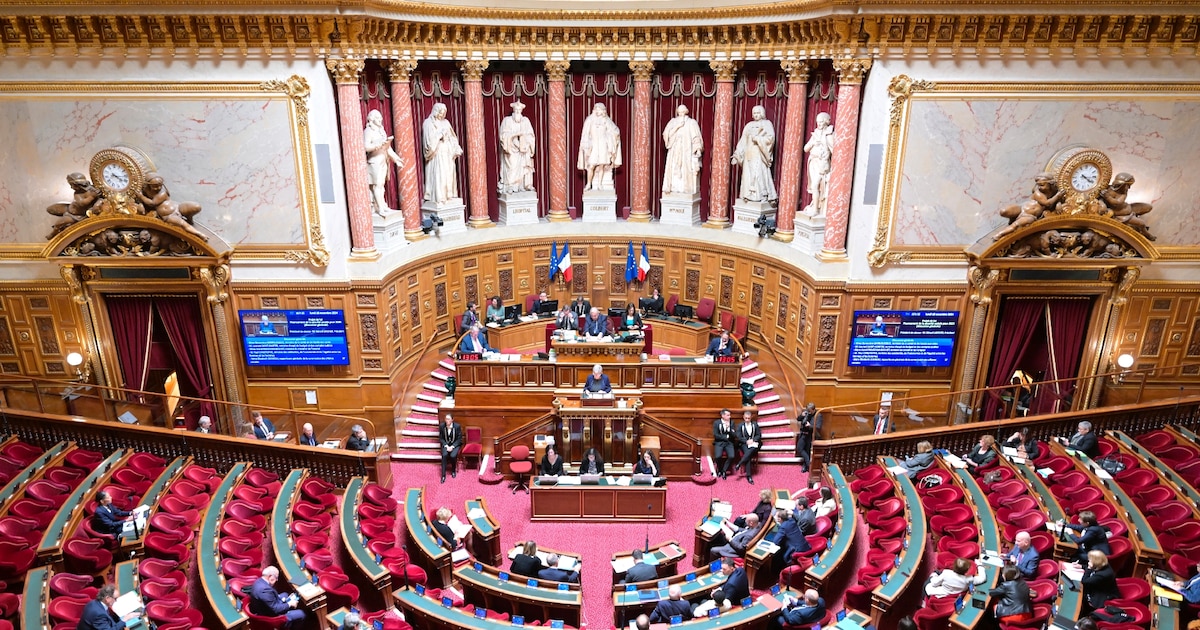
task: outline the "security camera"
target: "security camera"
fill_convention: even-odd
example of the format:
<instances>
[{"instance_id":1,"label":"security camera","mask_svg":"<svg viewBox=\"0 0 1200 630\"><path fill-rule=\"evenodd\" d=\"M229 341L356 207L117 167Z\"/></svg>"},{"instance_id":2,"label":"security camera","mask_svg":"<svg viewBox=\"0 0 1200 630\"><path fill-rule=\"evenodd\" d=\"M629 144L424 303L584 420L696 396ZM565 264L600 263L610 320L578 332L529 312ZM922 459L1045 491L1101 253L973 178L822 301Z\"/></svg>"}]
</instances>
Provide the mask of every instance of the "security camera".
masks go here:
<instances>
[{"instance_id":1,"label":"security camera","mask_svg":"<svg viewBox=\"0 0 1200 630\"><path fill-rule=\"evenodd\" d=\"M427 215L422 220L421 229L424 234L429 234L444 225L444 221L439 217L435 215Z\"/></svg>"},{"instance_id":2,"label":"security camera","mask_svg":"<svg viewBox=\"0 0 1200 630\"><path fill-rule=\"evenodd\" d=\"M760 216L752 227L756 229L760 238L766 238L776 233L776 223L775 219L764 216Z\"/></svg>"}]
</instances>

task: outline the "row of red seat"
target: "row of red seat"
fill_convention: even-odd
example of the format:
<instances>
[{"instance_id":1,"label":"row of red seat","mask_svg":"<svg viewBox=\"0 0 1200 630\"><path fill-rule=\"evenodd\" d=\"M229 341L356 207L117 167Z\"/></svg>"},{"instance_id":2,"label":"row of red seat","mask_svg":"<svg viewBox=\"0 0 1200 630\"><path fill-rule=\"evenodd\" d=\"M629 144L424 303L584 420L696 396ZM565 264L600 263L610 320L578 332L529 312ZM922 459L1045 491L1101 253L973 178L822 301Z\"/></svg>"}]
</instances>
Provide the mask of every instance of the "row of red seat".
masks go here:
<instances>
[{"instance_id":1,"label":"row of red seat","mask_svg":"<svg viewBox=\"0 0 1200 630\"><path fill-rule=\"evenodd\" d=\"M865 565L858 570L855 583L845 591L845 607L868 612L872 606L872 593L881 583L881 576L893 567L897 556L905 546L907 535L907 521L904 502L895 495L895 486L886 469L879 463L855 471L850 487L857 499L859 511L868 524L867 538L870 542ZM875 512L890 513L886 518L872 516Z\"/></svg>"}]
</instances>

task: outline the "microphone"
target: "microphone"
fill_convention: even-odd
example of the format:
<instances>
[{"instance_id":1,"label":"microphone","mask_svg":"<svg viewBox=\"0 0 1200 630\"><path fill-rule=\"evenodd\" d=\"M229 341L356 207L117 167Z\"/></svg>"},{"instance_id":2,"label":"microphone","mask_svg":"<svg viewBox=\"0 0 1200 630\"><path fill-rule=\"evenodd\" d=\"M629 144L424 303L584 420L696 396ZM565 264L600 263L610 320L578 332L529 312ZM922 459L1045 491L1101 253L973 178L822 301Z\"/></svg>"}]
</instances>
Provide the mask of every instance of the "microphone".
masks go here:
<instances>
[{"instance_id":1,"label":"microphone","mask_svg":"<svg viewBox=\"0 0 1200 630\"><path fill-rule=\"evenodd\" d=\"M649 553L649 537L648 535L649 525L647 522L645 532L644 553ZM647 504L647 508L648 512L652 511L652 504Z\"/></svg>"}]
</instances>

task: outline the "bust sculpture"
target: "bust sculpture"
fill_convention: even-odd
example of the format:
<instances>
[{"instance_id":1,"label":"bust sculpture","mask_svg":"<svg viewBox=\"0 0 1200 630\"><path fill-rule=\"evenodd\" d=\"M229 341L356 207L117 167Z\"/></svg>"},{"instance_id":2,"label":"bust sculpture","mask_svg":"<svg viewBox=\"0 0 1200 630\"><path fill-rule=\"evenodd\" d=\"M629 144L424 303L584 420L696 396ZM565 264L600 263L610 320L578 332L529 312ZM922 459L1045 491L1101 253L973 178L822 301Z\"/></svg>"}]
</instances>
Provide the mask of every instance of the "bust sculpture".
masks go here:
<instances>
[{"instance_id":1,"label":"bust sculpture","mask_svg":"<svg viewBox=\"0 0 1200 630\"><path fill-rule=\"evenodd\" d=\"M752 111L752 120L745 125L731 160L732 164L742 166L739 194L740 199L750 202L768 203L776 201L777 195L771 171L773 163L773 149L776 139L773 123L765 118L765 108L756 105Z\"/></svg>"},{"instance_id":2,"label":"bust sculpture","mask_svg":"<svg viewBox=\"0 0 1200 630\"><path fill-rule=\"evenodd\" d=\"M703 140L698 123L688 115L688 108L680 104L676 110L676 116L669 121L664 130L663 136L667 151L664 167L664 174L662 191L664 195L671 194L695 195L699 190L699 175L703 150Z\"/></svg>"},{"instance_id":3,"label":"bust sculpture","mask_svg":"<svg viewBox=\"0 0 1200 630\"><path fill-rule=\"evenodd\" d=\"M372 210L380 216L384 216L390 211L385 198L386 183L389 175L389 162L402 167L402 160L391 147L393 137L384 132L382 114L377 110L371 110L367 116L367 121L363 133L363 142L366 155L369 188L371 195Z\"/></svg>"},{"instance_id":4,"label":"bust sculpture","mask_svg":"<svg viewBox=\"0 0 1200 630\"><path fill-rule=\"evenodd\" d=\"M603 103L596 103L591 114L584 121L581 137L577 168L586 172L587 181L584 190L614 190L613 169L622 165L620 138L620 131L614 122L608 117L607 108Z\"/></svg>"},{"instance_id":5,"label":"bust sculpture","mask_svg":"<svg viewBox=\"0 0 1200 630\"><path fill-rule=\"evenodd\" d=\"M534 157L536 145L534 130L530 120L523 116L524 104L518 100L510 105L512 113L501 121L499 130L500 158L500 169L498 192L502 194L534 190L533 178L534 172Z\"/></svg>"},{"instance_id":6,"label":"bust sculpture","mask_svg":"<svg viewBox=\"0 0 1200 630\"><path fill-rule=\"evenodd\" d=\"M451 125L446 119L447 109L444 103L436 103L422 125L423 153L425 161L424 201L440 204L459 197L457 181L456 159L463 154L463 150Z\"/></svg>"},{"instance_id":7,"label":"bust sculpture","mask_svg":"<svg viewBox=\"0 0 1200 630\"><path fill-rule=\"evenodd\" d=\"M804 151L809 154L807 162L807 190L811 196L810 202L802 211L817 217L824 213L827 203L827 191L834 145L834 129L830 124L831 118L827 112L820 112L816 118L816 126L809 140L804 147Z\"/></svg>"}]
</instances>

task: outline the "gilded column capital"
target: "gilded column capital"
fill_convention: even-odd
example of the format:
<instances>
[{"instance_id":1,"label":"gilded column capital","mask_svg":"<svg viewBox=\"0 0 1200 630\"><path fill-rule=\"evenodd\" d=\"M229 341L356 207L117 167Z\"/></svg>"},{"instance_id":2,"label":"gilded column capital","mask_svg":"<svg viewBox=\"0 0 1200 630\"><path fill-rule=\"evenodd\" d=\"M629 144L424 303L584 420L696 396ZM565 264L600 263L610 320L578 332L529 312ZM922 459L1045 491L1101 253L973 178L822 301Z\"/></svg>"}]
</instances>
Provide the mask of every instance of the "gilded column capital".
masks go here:
<instances>
[{"instance_id":1,"label":"gilded column capital","mask_svg":"<svg viewBox=\"0 0 1200 630\"><path fill-rule=\"evenodd\" d=\"M718 60L710 60L709 65L714 73L715 77L718 82L732 82L734 79L740 67L740 63L732 61Z\"/></svg>"},{"instance_id":2,"label":"gilded column capital","mask_svg":"<svg viewBox=\"0 0 1200 630\"><path fill-rule=\"evenodd\" d=\"M382 66L388 74L391 81L407 81L417 66L417 60L405 59L386 60L382 62Z\"/></svg>"},{"instance_id":3,"label":"gilded column capital","mask_svg":"<svg viewBox=\"0 0 1200 630\"><path fill-rule=\"evenodd\" d=\"M571 65L569 60L549 60L544 62L544 67L550 81L564 81Z\"/></svg>"},{"instance_id":4,"label":"gilded column capital","mask_svg":"<svg viewBox=\"0 0 1200 630\"><path fill-rule=\"evenodd\" d=\"M872 65L872 59L862 59L850 58L849 59L833 60L835 71L839 74L839 84L861 84L866 73Z\"/></svg>"},{"instance_id":5,"label":"gilded column capital","mask_svg":"<svg viewBox=\"0 0 1200 630\"><path fill-rule=\"evenodd\" d=\"M357 84L365 65L364 59L327 59L326 64L327 68L333 76L337 84Z\"/></svg>"},{"instance_id":6,"label":"gilded column capital","mask_svg":"<svg viewBox=\"0 0 1200 630\"><path fill-rule=\"evenodd\" d=\"M489 63L487 60L471 60L460 62L458 65L465 81L481 81L483 73L487 68Z\"/></svg>"},{"instance_id":7,"label":"gilded column capital","mask_svg":"<svg viewBox=\"0 0 1200 630\"><path fill-rule=\"evenodd\" d=\"M645 60L629 61L629 68L634 77L634 81L649 81L656 65L653 61Z\"/></svg>"},{"instance_id":8,"label":"gilded column capital","mask_svg":"<svg viewBox=\"0 0 1200 630\"><path fill-rule=\"evenodd\" d=\"M809 60L787 59L780 62L782 69L788 74L788 83L807 83L809 79L809 75L815 64Z\"/></svg>"}]
</instances>

